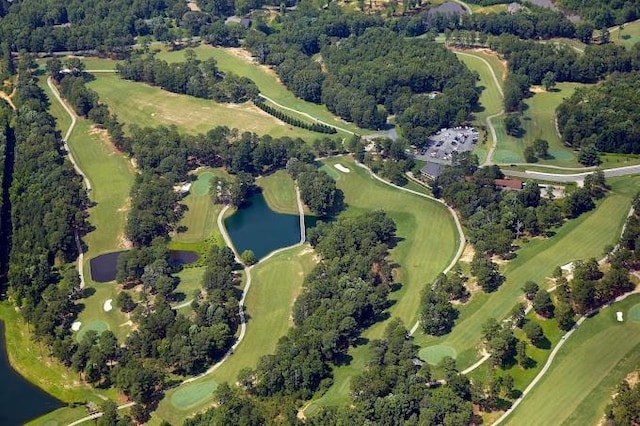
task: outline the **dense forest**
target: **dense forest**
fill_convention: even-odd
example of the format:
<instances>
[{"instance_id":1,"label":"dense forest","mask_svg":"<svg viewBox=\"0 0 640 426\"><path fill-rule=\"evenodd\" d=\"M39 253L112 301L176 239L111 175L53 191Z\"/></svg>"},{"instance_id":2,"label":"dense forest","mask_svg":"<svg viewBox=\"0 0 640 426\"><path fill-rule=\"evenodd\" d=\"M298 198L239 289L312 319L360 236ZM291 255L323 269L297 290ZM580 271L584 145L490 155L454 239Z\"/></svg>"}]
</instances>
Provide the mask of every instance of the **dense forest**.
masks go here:
<instances>
[{"instance_id":1,"label":"dense forest","mask_svg":"<svg viewBox=\"0 0 640 426\"><path fill-rule=\"evenodd\" d=\"M640 97L640 72L621 74L615 73L602 83L594 87L580 89L567 99L557 108L558 125L564 141L568 144L577 148L587 145L594 145L602 152L640 153L640 129L636 127L640 119L640 106L637 101Z\"/></svg>"},{"instance_id":2,"label":"dense forest","mask_svg":"<svg viewBox=\"0 0 640 426\"><path fill-rule=\"evenodd\" d=\"M604 0L558 0L558 4L562 7L575 12L579 13L581 17L591 22L598 28L610 27L614 25L632 21L640 18L640 4L634 0L620 0L616 1Z\"/></svg>"},{"instance_id":3,"label":"dense forest","mask_svg":"<svg viewBox=\"0 0 640 426\"><path fill-rule=\"evenodd\" d=\"M116 69L121 78L146 83L160 87L171 92L190 95L196 97L215 100L217 102L229 102L238 103L245 102L254 98L258 95L258 90L253 81L245 77L240 77L232 73L223 74L217 67L215 59L211 58L204 61L199 60L193 50L187 49L185 53L185 61L171 64L156 58L152 55L131 57L124 62L116 65Z\"/></svg>"},{"instance_id":4,"label":"dense forest","mask_svg":"<svg viewBox=\"0 0 640 426\"><path fill-rule=\"evenodd\" d=\"M632 425L640 423L640 386L637 382L631 385L625 378L617 388L611 404L607 406L605 414L609 424L616 425ZM635 372L636 377L640 373Z\"/></svg>"},{"instance_id":5,"label":"dense forest","mask_svg":"<svg viewBox=\"0 0 640 426\"><path fill-rule=\"evenodd\" d=\"M378 129L386 126L387 117L392 113L410 141L423 144L427 135L440 128L463 122L477 102L478 94L474 86L476 78L453 54L440 45L426 39L406 39L391 29L383 28L385 22L378 17L349 12L332 5L325 11L300 6L297 10L282 17L281 29L270 34L254 29L247 34L246 44L262 63L274 66L283 83L298 96L308 101L325 104L332 112L362 127Z\"/></svg>"}]
</instances>

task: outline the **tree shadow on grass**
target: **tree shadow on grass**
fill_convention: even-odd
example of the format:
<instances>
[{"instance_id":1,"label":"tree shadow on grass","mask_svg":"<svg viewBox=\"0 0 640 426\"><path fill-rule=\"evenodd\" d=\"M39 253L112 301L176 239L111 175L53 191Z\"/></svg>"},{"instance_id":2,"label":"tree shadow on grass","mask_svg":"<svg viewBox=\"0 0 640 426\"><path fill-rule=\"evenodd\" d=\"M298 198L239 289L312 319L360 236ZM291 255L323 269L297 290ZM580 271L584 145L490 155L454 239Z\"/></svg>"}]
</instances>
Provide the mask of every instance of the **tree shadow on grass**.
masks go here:
<instances>
[{"instance_id":1,"label":"tree shadow on grass","mask_svg":"<svg viewBox=\"0 0 640 426\"><path fill-rule=\"evenodd\" d=\"M551 347L551 343L547 337L545 336L543 336L540 340L536 342L535 346L540 349L549 350Z\"/></svg>"}]
</instances>

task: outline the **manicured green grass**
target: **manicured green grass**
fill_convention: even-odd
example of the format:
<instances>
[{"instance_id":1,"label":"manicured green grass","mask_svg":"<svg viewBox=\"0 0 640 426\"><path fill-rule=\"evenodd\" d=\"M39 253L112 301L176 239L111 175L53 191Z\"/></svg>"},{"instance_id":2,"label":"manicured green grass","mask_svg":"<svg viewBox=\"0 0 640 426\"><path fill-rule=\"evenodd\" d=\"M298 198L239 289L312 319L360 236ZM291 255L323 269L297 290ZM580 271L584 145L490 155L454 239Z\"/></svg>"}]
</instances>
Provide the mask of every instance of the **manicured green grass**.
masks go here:
<instances>
[{"instance_id":1,"label":"manicured green grass","mask_svg":"<svg viewBox=\"0 0 640 426\"><path fill-rule=\"evenodd\" d=\"M462 370L478 359L478 346L481 339L481 328L488 318L493 317L500 320L506 317L516 302L522 298L521 286L529 279L543 286L555 267L575 260L601 256L604 245L616 242L628 211L633 194L640 183L640 177L628 177L609 180L613 187L612 193L599 203L597 209L567 223L557 231L556 235L548 239L534 239L517 252L517 257L501 269L507 279L497 291L489 295L482 293L475 295L470 302L460 308L460 316L452 332L445 336L437 338L423 335L417 336L416 343L423 347L438 344L453 346L458 353L458 363Z\"/></svg>"},{"instance_id":2,"label":"manicured green grass","mask_svg":"<svg viewBox=\"0 0 640 426\"><path fill-rule=\"evenodd\" d=\"M221 104L210 100L172 93L146 84L124 80L113 74L96 74L96 79L87 85L98 93L102 102L106 103L123 123L141 126L175 125L182 131L189 133L205 133L215 126L227 126L231 128L279 137L283 136L300 137L309 141L318 138L320 134L290 126L270 116L250 103L238 104Z\"/></svg>"},{"instance_id":3,"label":"manicured green grass","mask_svg":"<svg viewBox=\"0 0 640 426\"><path fill-rule=\"evenodd\" d=\"M156 413L156 417L170 421L176 424L187 416L204 409L212 403L209 389L218 383L227 382L234 383L238 373L244 367L255 367L259 358L273 352L279 338L285 334L292 324L290 318L293 303L301 290L304 278L315 265L314 252L307 244L280 253L267 261L259 264L252 269L252 286L247 295L246 301L247 327L245 337L232 356L213 373L209 376L167 392ZM180 402L186 398L190 403Z\"/></svg>"},{"instance_id":4,"label":"manicured green grass","mask_svg":"<svg viewBox=\"0 0 640 426\"><path fill-rule=\"evenodd\" d=\"M179 277L180 281L175 291L176 294L180 295L180 300L173 305L180 305L193 299L195 293L202 288L202 280L205 269L205 267L186 267L176 275ZM179 309L179 312L186 315L191 310L190 305Z\"/></svg>"},{"instance_id":5,"label":"manicured green grass","mask_svg":"<svg viewBox=\"0 0 640 426\"><path fill-rule=\"evenodd\" d=\"M635 322L640 322L640 304L636 304L638 305L635 305L629 310L628 315L628 319Z\"/></svg>"},{"instance_id":6,"label":"manicured green grass","mask_svg":"<svg viewBox=\"0 0 640 426\"><path fill-rule=\"evenodd\" d=\"M1 302L0 307L0 319L4 322L6 346L7 352L11 366L26 379L35 385L45 390L56 398L66 402L75 402L87 400L100 401L99 395L106 395L112 398L117 394L111 390L106 391L95 389L82 382L80 375L65 367L58 361L51 357L46 344L33 341L30 328L23 320L12 304L8 302ZM60 409L55 412L61 414L65 409Z\"/></svg>"},{"instance_id":7,"label":"manicured green grass","mask_svg":"<svg viewBox=\"0 0 640 426\"><path fill-rule=\"evenodd\" d=\"M491 64L489 60L492 55L481 55L477 52L463 51L465 52L456 52L459 59L470 69L477 72L480 76L480 80L478 84L482 89L479 101L480 105L480 110L474 113L475 119L475 124L484 128L483 133L480 137L480 141L486 139L484 144L478 144L474 150L482 163L486 157L489 148L491 143L491 136L486 123L487 117L497 114L502 110L502 96L495 84L490 70L482 60L484 59ZM501 82L502 70L495 68L496 76Z\"/></svg>"},{"instance_id":8,"label":"manicured green grass","mask_svg":"<svg viewBox=\"0 0 640 426\"><path fill-rule=\"evenodd\" d=\"M640 20L636 20L636 21L624 24L623 29L621 30L617 29L610 31L610 39L613 43L625 45L625 46L630 48L636 43L640 42ZM628 38L623 36L629 36Z\"/></svg>"},{"instance_id":9,"label":"manicured green grass","mask_svg":"<svg viewBox=\"0 0 640 426\"><path fill-rule=\"evenodd\" d=\"M173 241L181 243L197 243L202 242L211 237L218 241L222 241L220 234L217 228L217 217L223 206L213 203L212 193L209 188L211 179L215 176L228 177L227 173L222 169L203 169L198 172L198 179L192 183L189 194L180 202L186 205L188 209L184 214L179 223L178 226L186 227L186 231L177 233L172 236Z\"/></svg>"},{"instance_id":10,"label":"manicured green grass","mask_svg":"<svg viewBox=\"0 0 640 426\"><path fill-rule=\"evenodd\" d=\"M325 106L311 103L298 98L281 83L273 71L266 67L256 64L250 57L248 52L242 49L222 48L217 48L205 45L201 45L194 49L200 59L214 58L222 71L234 73L238 75L247 77L255 82L262 94L285 106L308 114L331 124L350 130L359 134L365 134L369 132L343 120L329 112ZM163 51L156 56L169 62L179 62L184 60L184 51L177 51L169 52Z\"/></svg>"},{"instance_id":11,"label":"manicured green grass","mask_svg":"<svg viewBox=\"0 0 640 426\"><path fill-rule=\"evenodd\" d=\"M437 365L441 362L444 357L448 356L455 359L457 357L457 353L454 348L444 345L435 345L420 349L419 354L420 358L426 361L431 365Z\"/></svg>"},{"instance_id":12,"label":"manicured green grass","mask_svg":"<svg viewBox=\"0 0 640 426\"><path fill-rule=\"evenodd\" d=\"M640 295L634 295L623 301L603 310L595 316L586 320L573 334L559 352L548 372L508 419L507 424L521 425L546 424L597 424L604 414L604 409L619 382L632 370L640 366L640 323L631 321L617 322L615 316L615 311L623 311L626 315L629 309L640 301Z\"/></svg>"},{"instance_id":13,"label":"manicured green grass","mask_svg":"<svg viewBox=\"0 0 640 426\"><path fill-rule=\"evenodd\" d=\"M344 191L347 208L343 215L354 215L382 208L396 223L399 240L398 245L391 250L391 259L401 265L396 274L396 281L401 284L401 288L389 296L393 304L389 311L390 317L400 318L408 328L412 327L418 316L421 290L427 285L446 267L456 250L457 236L453 220L446 208L440 204L393 188L374 179L364 169L357 167L350 157L341 157L324 160L322 169L337 177L337 186ZM369 356L369 345L362 345L348 351L353 360L348 364L334 369L334 384L322 397L314 401L306 413L312 414L319 406L335 406L347 403L351 377L360 374ZM362 335L367 339L382 338L387 321L376 324ZM337 162L352 170L348 173L341 173L333 168Z\"/></svg>"},{"instance_id":14,"label":"manicured green grass","mask_svg":"<svg viewBox=\"0 0 640 426\"><path fill-rule=\"evenodd\" d=\"M558 83L554 91L547 92L540 89L529 98L525 100L526 107L521 120L525 132L523 138L515 138L508 135L504 129L503 116L494 120L498 134L499 143L494 155L495 161L501 163L524 162L524 157L523 153L526 146L531 145L535 139L545 139L549 144L549 152L552 158L539 160L541 163L569 167L579 167L575 154L572 150L563 144L555 129L555 110L565 98L570 97L576 89L585 85L577 83Z\"/></svg>"},{"instance_id":15,"label":"manicured green grass","mask_svg":"<svg viewBox=\"0 0 640 426\"><path fill-rule=\"evenodd\" d=\"M284 170L280 170L267 176L260 177L256 182L263 190L264 197L270 209L279 213L286 214L299 214L297 203L294 182L288 173Z\"/></svg>"},{"instance_id":16,"label":"manicured green grass","mask_svg":"<svg viewBox=\"0 0 640 426\"><path fill-rule=\"evenodd\" d=\"M107 329L112 331L120 341L124 341L132 329L127 323L128 319L115 305L117 293L117 285L113 283L97 283L92 286L95 290L94 294L87 298L80 300L79 304L83 305L83 309L76 320L82 322L81 327L75 336L77 340L80 340L88 330L96 330L98 334ZM104 303L110 299L112 300L112 310L107 313L104 309ZM88 281L88 276L84 279Z\"/></svg>"}]
</instances>

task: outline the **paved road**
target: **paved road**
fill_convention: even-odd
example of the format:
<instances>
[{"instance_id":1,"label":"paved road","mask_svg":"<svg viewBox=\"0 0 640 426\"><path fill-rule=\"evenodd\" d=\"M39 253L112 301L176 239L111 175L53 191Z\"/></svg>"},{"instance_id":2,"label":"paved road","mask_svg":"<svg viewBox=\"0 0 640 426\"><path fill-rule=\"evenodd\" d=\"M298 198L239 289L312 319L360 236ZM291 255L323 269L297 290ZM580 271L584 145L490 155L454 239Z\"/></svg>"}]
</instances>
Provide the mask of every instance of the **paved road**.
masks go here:
<instances>
[{"instance_id":1,"label":"paved road","mask_svg":"<svg viewBox=\"0 0 640 426\"><path fill-rule=\"evenodd\" d=\"M526 170L524 172L508 170L503 170L503 173L508 176L517 177L525 179L535 179L563 183L576 182L578 183L583 182L585 177L593 172L593 168L589 171L571 174L562 174L542 172ZM640 165L633 165L616 168L606 169L603 170L605 177L612 177L636 174L640 174Z\"/></svg>"}]
</instances>

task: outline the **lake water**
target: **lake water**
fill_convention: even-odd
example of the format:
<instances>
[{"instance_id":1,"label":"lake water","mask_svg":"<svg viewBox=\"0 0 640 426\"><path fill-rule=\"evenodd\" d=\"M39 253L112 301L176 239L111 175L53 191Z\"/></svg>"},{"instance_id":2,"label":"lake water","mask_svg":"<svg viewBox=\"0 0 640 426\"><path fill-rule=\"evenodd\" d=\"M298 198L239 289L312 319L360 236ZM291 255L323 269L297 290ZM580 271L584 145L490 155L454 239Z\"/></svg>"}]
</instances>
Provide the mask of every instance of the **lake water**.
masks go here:
<instances>
[{"instance_id":1,"label":"lake water","mask_svg":"<svg viewBox=\"0 0 640 426\"><path fill-rule=\"evenodd\" d=\"M101 283L115 280L117 271L117 263L119 255L125 251L121 251L119 252L108 253L94 257L90 261L91 277L93 281ZM196 252L180 250L170 250L169 260L172 264L179 265L184 265L192 263L198 260L199 256Z\"/></svg>"},{"instance_id":2,"label":"lake water","mask_svg":"<svg viewBox=\"0 0 640 426\"><path fill-rule=\"evenodd\" d=\"M277 213L270 209L261 192L251 196L245 205L225 220L225 226L239 254L246 250L251 250L259 260L274 250L295 244L300 241L300 229L299 216Z\"/></svg>"},{"instance_id":3,"label":"lake water","mask_svg":"<svg viewBox=\"0 0 640 426\"><path fill-rule=\"evenodd\" d=\"M12 369L8 361L5 344L4 325L0 320L0 425L20 425L64 406L62 402L56 399L26 380Z\"/></svg>"}]
</instances>

